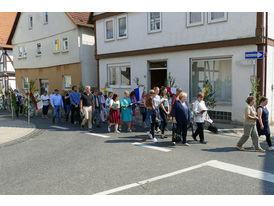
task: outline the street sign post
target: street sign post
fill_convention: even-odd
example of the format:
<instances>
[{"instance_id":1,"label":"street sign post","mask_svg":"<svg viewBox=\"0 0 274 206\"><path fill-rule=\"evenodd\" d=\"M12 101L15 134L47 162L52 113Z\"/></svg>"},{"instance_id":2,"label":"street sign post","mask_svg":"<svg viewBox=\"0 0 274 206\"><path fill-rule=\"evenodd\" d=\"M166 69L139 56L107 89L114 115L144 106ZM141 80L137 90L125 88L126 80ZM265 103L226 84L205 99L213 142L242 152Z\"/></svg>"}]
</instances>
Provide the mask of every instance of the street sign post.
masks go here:
<instances>
[{"instance_id":1,"label":"street sign post","mask_svg":"<svg viewBox=\"0 0 274 206\"><path fill-rule=\"evenodd\" d=\"M255 51L253 52L245 52L245 59L263 59L264 57L264 52L262 51Z\"/></svg>"},{"instance_id":2,"label":"street sign post","mask_svg":"<svg viewBox=\"0 0 274 206\"><path fill-rule=\"evenodd\" d=\"M256 76L256 71L255 73L256 67L256 60L259 59L263 59L264 57L264 52L262 51L255 51L251 52L245 52L245 59L252 59L253 61L253 76Z\"/></svg>"}]
</instances>

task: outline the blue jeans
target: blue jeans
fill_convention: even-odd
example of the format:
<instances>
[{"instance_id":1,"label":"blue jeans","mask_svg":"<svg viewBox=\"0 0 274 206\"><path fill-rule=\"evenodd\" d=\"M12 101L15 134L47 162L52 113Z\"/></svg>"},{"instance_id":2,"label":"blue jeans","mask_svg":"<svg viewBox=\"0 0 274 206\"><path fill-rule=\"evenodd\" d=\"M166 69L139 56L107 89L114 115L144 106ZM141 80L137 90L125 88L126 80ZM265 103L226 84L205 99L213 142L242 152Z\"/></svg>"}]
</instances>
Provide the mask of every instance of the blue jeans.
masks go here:
<instances>
[{"instance_id":1,"label":"blue jeans","mask_svg":"<svg viewBox=\"0 0 274 206\"><path fill-rule=\"evenodd\" d=\"M71 107L68 103L68 105L65 105L66 109L66 119L68 122L70 111L71 111Z\"/></svg>"},{"instance_id":2,"label":"blue jeans","mask_svg":"<svg viewBox=\"0 0 274 206\"><path fill-rule=\"evenodd\" d=\"M56 116L58 113L58 121L61 122L61 111L62 107L60 106L55 106L54 109L53 121L55 121Z\"/></svg>"},{"instance_id":3,"label":"blue jeans","mask_svg":"<svg viewBox=\"0 0 274 206\"><path fill-rule=\"evenodd\" d=\"M100 111L102 111L98 108L96 108L93 114L93 118L96 118L96 125L98 126L100 123Z\"/></svg>"}]
</instances>

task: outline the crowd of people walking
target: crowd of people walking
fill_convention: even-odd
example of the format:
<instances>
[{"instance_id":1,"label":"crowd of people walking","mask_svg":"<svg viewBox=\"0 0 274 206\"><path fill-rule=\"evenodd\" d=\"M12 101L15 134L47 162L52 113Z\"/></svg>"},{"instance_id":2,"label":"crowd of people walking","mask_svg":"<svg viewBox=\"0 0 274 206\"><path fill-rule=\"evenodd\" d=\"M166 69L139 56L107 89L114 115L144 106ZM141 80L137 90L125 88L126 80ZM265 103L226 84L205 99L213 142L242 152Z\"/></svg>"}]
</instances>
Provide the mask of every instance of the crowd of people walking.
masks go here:
<instances>
[{"instance_id":1,"label":"crowd of people walking","mask_svg":"<svg viewBox=\"0 0 274 206\"><path fill-rule=\"evenodd\" d=\"M204 94L200 92L197 94L197 98L195 102L191 104L187 101L188 98L187 93L183 92L181 88L177 88L174 95L170 94L166 87L155 87L148 92L144 91L138 99L135 91L124 91L124 95L121 99L118 93L109 92L106 97L100 91L96 90L92 91L90 86L86 86L84 91L80 94L77 89L77 86L73 86L71 90L65 92L63 96L59 95L59 90L55 89L53 94L49 95L46 91L40 96L43 103L42 114L42 118L48 118L48 112L50 108L53 112L52 119L52 124L55 124L56 117L60 125L62 117L68 122L70 117L71 125L79 125L83 130L87 124L88 130L92 130L93 126L100 127L101 123L109 122L107 129L109 133L114 125L114 132L119 133L123 131L123 127L126 126L128 132L132 132L135 128L136 124L137 106L139 109L141 117L141 125L147 133L148 137L157 143L159 138L163 139L167 137L165 133L167 129L168 122L172 120L173 130L180 138L176 140L172 138L173 144L181 141L184 146L189 146L187 139L187 132L190 127L192 130L192 139L197 142L198 135L200 144L206 144L204 136L204 129L205 121L211 120L206 110L208 110L204 101ZM265 96L260 99L260 105L255 109L254 105L256 101L255 97L251 96L246 99L244 130L244 134L237 143L236 148L242 151L246 149L243 146L250 136L253 143L254 149L260 152L266 152L259 146L259 136L265 135L269 150L274 150L271 142L270 133L270 129L268 120L269 112L267 108L268 100ZM22 100L16 90L16 102L18 106L16 113L17 117L21 109ZM196 131L193 130L193 124L196 124ZM62 116L62 108L64 112Z\"/></svg>"}]
</instances>

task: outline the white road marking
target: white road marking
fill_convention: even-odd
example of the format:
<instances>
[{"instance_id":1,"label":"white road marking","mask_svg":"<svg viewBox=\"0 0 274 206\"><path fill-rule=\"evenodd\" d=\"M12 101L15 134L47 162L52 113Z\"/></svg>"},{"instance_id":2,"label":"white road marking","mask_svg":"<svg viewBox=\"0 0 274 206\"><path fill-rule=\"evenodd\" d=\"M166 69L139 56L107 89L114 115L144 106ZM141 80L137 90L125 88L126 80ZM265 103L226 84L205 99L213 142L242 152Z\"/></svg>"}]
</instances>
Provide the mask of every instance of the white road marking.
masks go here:
<instances>
[{"instance_id":1,"label":"white road marking","mask_svg":"<svg viewBox=\"0 0 274 206\"><path fill-rule=\"evenodd\" d=\"M69 128L58 126L52 126L50 127L60 129L64 130L68 130Z\"/></svg>"},{"instance_id":2,"label":"white road marking","mask_svg":"<svg viewBox=\"0 0 274 206\"><path fill-rule=\"evenodd\" d=\"M168 149L159 147L146 144L136 142L131 144L134 144L132 145L140 146L156 150L164 152L169 152L172 150Z\"/></svg>"},{"instance_id":3,"label":"white road marking","mask_svg":"<svg viewBox=\"0 0 274 206\"><path fill-rule=\"evenodd\" d=\"M159 176L155 177L145 180L135 183L130 184L116 188L109 190L94 194L95 195L106 195L118 192L125 190L142 185L156 181L162 179L173 176L186 172L206 166L206 163L203 163L201 164L187 168L173 172Z\"/></svg>"},{"instance_id":4,"label":"white road marking","mask_svg":"<svg viewBox=\"0 0 274 206\"><path fill-rule=\"evenodd\" d=\"M95 195L106 195L116 193L122 191L139 186L153 182L159 180L170 177L190 171L196 169L206 166L207 166L219 169L238 174L243 175L254 178L274 183L274 174L248 168L235 165L215 160L212 160L207 162L190 167L173 172L155 177L145 180L130 184L112 189L94 194Z\"/></svg>"},{"instance_id":5,"label":"white road marking","mask_svg":"<svg viewBox=\"0 0 274 206\"><path fill-rule=\"evenodd\" d=\"M207 165L212 167L227 171L238 174L254 178L274 183L274 174L257 170L252 169L244 167L231 164L222 162L216 160L212 160L207 163Z\"/></svg>"},{"instance_id":6,"label":"white road marking","mask_svg":"<svg viewBox=\"0 0 274 206\"><path fill-rule=\"evenodd\" d=\"M85 133L88 135L96 136L106 138L110 138L110 136L100 134L94 133Z\"/></svg>"}]
</instances>

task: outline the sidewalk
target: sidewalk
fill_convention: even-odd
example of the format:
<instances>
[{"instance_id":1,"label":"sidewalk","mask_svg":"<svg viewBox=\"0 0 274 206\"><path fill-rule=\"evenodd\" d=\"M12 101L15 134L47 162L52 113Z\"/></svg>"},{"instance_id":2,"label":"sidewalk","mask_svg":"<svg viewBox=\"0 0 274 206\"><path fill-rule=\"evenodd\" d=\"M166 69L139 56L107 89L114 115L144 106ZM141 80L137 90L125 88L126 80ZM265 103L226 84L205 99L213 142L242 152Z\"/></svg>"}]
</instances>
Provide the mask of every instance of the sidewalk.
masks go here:
<instances>
[{"instance_id":1,"label":"sidewalk","mask_svg":"<svg viewBox=\"0 0 274 206\"><path fill-rule=\"evenodd\" d=\"M36 129L35 125L31 123L29 126L23 117L21 120L14 117L14 120L12 120L11 115L9 112L4 111L0 111L0 145L14 141L21 138L29 135L35 131L36 131Z\"/></svg>"},{"instance_id":2,"label":"sidewalk","mask_svg":"<svg viewBox=\"0 0 274 206\"><path fill-rule=\"evenodd\" d=\"M243 128L243 124L242 126L238 125L229 124L219 123L214 123L215 125L218 129L218 133L228 134L229 136L229 134L233 135L242 136L244 131ZM270 125L270 128L271 136L274 136L274 125Z\"/></svg>"}]
</instances>

